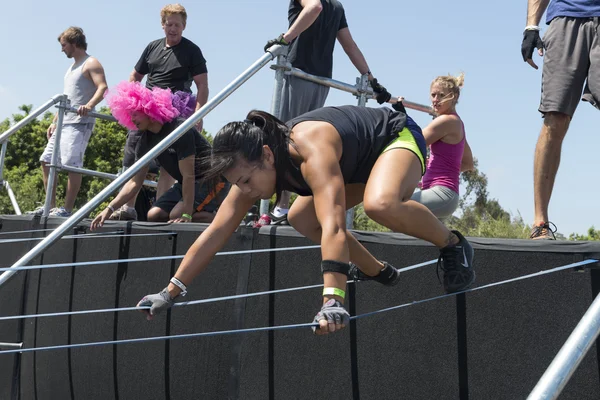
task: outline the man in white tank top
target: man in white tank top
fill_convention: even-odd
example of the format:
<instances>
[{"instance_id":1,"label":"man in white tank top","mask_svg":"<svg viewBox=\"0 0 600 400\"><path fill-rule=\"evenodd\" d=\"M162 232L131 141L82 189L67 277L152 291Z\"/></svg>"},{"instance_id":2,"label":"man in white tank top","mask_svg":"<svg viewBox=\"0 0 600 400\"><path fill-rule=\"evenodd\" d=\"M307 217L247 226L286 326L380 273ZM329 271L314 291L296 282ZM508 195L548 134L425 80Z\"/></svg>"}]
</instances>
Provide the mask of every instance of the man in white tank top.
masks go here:
<instances>
[{"instance_id":1,"label":"man in white tank top","mask_svg":"<svg viewBox=\"0 0 600 400\"><path fill-rule=\"evenodd\" d=\"M60 142L60 164L81 168L83 164L83 156L94 127L95 119L87 115L90 111L94 111L97 104L102 100L107 87L104 70L99 61L95 58L88 55L86 39L82 29L77 27L71 27L59 35L58 40L61 45L62 50L68 58L74 59L74 63L69 67L64 77L64 92L70 101L70 105L78 110L77 114L65 112ZM69 172L64 206L56 208L55 199L56 186L53 190L50 216L58 216L67 217L71 215L77 195L81 186L82 174ZM55 113L54 120L47 131L48 143L40 159L42 166L44 182L46 188L54 143L57 115ZM43 211L43 206L29 213L41 215Z\"/></svg>"}]
</instances>

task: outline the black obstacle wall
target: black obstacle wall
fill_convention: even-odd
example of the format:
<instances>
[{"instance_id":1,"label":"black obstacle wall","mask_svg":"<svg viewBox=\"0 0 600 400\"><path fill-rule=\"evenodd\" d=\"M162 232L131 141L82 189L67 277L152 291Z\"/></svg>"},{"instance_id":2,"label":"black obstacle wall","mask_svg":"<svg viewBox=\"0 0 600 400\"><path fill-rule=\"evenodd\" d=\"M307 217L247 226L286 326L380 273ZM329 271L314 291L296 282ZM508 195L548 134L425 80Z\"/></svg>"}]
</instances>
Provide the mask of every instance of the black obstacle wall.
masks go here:
<instances>
[{"instance_id":1,"label":"black obstacle wall","mask_svg":"<svg viewBox=\"0 0 600 400\"><path fill-rule=\"evenodd\" d=\"M526 398L590 304L599 281L596 269L570 270L456 296L426 302L359 319L342 332L321 337L313 335L308 328L79 348L0 356L0 399L165 399L188 398L225 399L308 399L316 396L337 399ZM181 261L128 262L132 258L184 254L201 232L203 225L158 226L147 224L107 223L104 232L119 230L128 233L175 232L159 236L60 240L33 263L48 263L110 259L115 262L105 265L20 272L0 288L0 315L27 314L134 306L143 295L161 290ZM292 324L310 322L321 305L320 288L175 308L149 322L137 311L43 318L0 322L0 342L24 342L24 348ZM189 295L183 300L196 300L321 283L319 249L304 250L222 256L215 257L208 269L189 286ZM600 256L600 244L473 239L478 286ZM435 264L406 272L402 283L390 289L369 281L350 284L347 304L353 316L444 294L436 276ZM376 256L399 267L436 259L438 251L429 244L397 234L356 233L357 238ZM288 227L238 230L222 251L313 245ZM592 348L564 390L561 399L600 399L600 377L597 347ZM38 242L0 244L1 264L8 267ZM2 232L43 228L37 220L26 217L2 217ZM0 235L0 241L9 237L30 237L44 233ZM61 221L49 220L50 229Z\"/></svg>"}]
</instances>

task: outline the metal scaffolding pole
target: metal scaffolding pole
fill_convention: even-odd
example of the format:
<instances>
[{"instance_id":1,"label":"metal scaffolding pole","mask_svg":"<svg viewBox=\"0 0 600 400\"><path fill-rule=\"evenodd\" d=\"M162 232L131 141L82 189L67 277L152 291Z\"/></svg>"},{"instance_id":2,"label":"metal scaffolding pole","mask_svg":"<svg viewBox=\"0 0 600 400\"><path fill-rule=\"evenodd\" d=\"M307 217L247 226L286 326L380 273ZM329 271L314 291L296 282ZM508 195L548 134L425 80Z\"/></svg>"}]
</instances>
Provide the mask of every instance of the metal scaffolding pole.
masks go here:
<instances>
[{"instance_id":1,"label":"metal scaffolding pole","mask_svg":"<svg viewBox=\"0 0 600 400\"><path fill-rule=\"evenodd\" d=\"M554 359L535 387L526 400L540 400L557 399L575 371L587 353L594 343L600 331L600 295L598 295L593 302Z\"/></svg>"},{"instance_id":2,"label":"metal scaffolding pole","mask_svg":"<svg viewBox=\"0 0 600 400\"><path fill-rule=\"evenodd\" d=\"M54 189L57 179L57 170L56 170L60 155L60 140L62 131L64 116L64 112L68 99L66 95L60 95L57 125L53 134L54 144L51 159L51 164L49 167L49 172L46 190L46 195L42 217L46 217L49 215L50 207L54 193Z\"/></svg>"},{"instance_id":3,"label":"metal scaffolding pole","mask_svg":"<svg viewBox=\"0 0 600 400\"><path fill-rule=\"evenodd\" d=\"M6 140L11 136L38 116L48 109L53 105L57 103L65 96L61 94L57 94L41 106L28 115L12 127L0 135L0 144Z\"/></svg>"},{"instance_id":4,"label":"metal scaffolding pole","mask_svg":"<svg viewBox=\"0 0 600 400\"><path fill-rule=\"evenodd\" d=\"M262 68L270 62L280 53L282 45L275 45L270 48L268 52L263 55L233 81L186 120L170 134L136 162L121 175L53 231L43 240L12 265L10 269L24 266L53 244L97 207L110 195L130 179L145 165L164 151L187 131L193 127L199 120L203 118L213 109L223 101ZM0 275L0 286L7 282L18 270L9 270Z\"/></svg>"}]
</instances>

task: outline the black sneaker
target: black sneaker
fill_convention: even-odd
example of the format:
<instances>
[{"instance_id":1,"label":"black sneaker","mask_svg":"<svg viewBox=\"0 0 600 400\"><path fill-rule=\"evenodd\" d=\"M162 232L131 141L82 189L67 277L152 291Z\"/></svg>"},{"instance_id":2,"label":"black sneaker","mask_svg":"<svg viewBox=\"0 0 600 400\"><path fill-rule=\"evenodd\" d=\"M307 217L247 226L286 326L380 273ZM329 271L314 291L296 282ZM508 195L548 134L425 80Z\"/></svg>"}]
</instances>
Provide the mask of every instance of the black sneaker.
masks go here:
<instances>
[{"instance_id":1,"label":"black sneaker","mask_svg":"<svg viewBox=\"0 0 600 400\"><path fill-rule=\"evenodd\" d=\"M349 278L355 281L361 281L374 280L384 285L389 286L393 286L400 282L400 274L398 270L394 267L386 262L383 261L384 267L377 276L372 277L365 274L354 264L350 262Z\"/></svg>"},{"instance_id":2,"label":"black sneaker","mask_svg":"<svg viewBox=\"0 0 600 400\"><path fill-rule=\"evenodd\" d=\"M472 262L474 254L473 248L463 235L456 231L452 231L459 239L459 243L452 246L446 246L440 250L440 255L438 259L437 268L438 278L439 280L439 270L443 270L443 285L446 293L452 293L461 291L470 287L475 280L475 273L472 266Z\"/></svg>"}]
</instances>

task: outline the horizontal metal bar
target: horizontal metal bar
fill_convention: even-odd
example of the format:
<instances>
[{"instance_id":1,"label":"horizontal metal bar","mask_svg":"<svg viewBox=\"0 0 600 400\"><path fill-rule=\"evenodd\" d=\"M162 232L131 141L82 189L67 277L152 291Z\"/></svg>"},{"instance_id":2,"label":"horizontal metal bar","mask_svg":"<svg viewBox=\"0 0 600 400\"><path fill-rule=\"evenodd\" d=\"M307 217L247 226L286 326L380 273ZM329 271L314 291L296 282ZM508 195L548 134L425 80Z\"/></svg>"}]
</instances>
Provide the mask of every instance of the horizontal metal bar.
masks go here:
<instances>
[{"instance_id":1,"label":"horizontal metal bar","mask_svg":"<svg viewBox=\"0 0 600 400\"><path fill-rule=\"evenodd\" d=\"M95 112L88 112L87 116L105 120L112 122L117 122L117 121L113 116L105 114L103 114ZM67 107L66 109L65 107L65 112L77 114L78 110L76 108L72 107ZM57 106L58 109L61 106Z\"/></svg>"},{"instance_id":2,"label":"horizontal metal bar","mask_svg":"<svg viewBox=\"0 0 600 400\"><path fill-rule=\"evenodd\" d=\"M96 261L77 262L52 264L15 267L0 268L0 271L12 271L43 269L48 269L70 267L85 267L127 262L127 263L142 262L159 261L183 259L185 255L177 255L173 256L169 256L147 257L127 259L100 260ZM320 245L313 245L309 246L289 247L263 249L245 250L222 252L216 253L216 256L223 256L270 252L289 251L311 249L316 249L320 248ZM432 263L438 261L432 259Z\"/></svg>"},{"instance_id":3,"label":"horizontal metal bar","mask_svg":"<svg viewBox=\"0 0 600 400\"><path fill-rule=\"evenodd\" d=\"M99 346L111 344L117 344L136 343L163 340L167 340L233 334L250 333L300 328L310 328L318 326L318 323L307 323L239 329L231 330L208 332L151 337L115 340L50 346L29 348L21 350L12 350L0 351L0 355L21 352L32 352L84 347ZM599 260L587 260L580 262L558 267L548 270L482 286L475 288L416 301L361 314L349 317L351 321L398 309L458 295L458 294L470 292L534 277L597 262ZM141 310L147 309L150 307L133 307L130 309Z\"/></svg>"},{"instance_id":4,"label":"horizontal metal bar","mask_svg":"<svg viewBox=\"0 0 600 400\"><path fill-rule=\"evenodd\" d=\"M54 229L38 229L36 230L28 230L16 231L0 232L0 235L5 235L22 234L26 234L51 231Z\"/></svg>"},{"instance_id":5,"label":"horizontal metal bar","mask_svg":"<svg viewBox=\"0 0 600 400\"><path fill-rule=\"evenodd\" d=\"M21 349L23 345L23 343L12 343L0 342L0 349Z\"/></svg>"},{"instance_id":6,"label":"horizontal metal bar","mask_svg":"<svg viewBox=\"0 0 600 400\"><path fill-rule=\"evenodd\" d=\"M45 103L29 114L16 124L0 135L0 144L6 140L45 111L49 109L53 105L57 103L61 100L64 95L58 93Z\"/></svg>"},{"instance_id":7,"label":"horizontal metal bar","mask_svg":"<svg viewBox=\"0 0 600 400\"><path fill-rule=\"evenodd\" d=\"M573 269L598 262L598 260L592 259L582 261L557 267L550 269L516 277L476 287L453 293L446 294L431 298L417 301L397 306L390 307L367 313L355 317L351 317L351 319L356 319L369 316L388 311L406 307L415 304L419 304L431 301L445 298L457 295L463 293L468 293L478 291L489 288L532 278L550 274L569 269Z\"/></svg>"},{"instance_id":8,"label":"horizontal metal bar","mask_svg":"<svg viewBox=\"0 0 600 400\"><path fill-rule=\"evenodd\" d=\"M59 165L61 166L57 166L60 170L69 172L78 173L85 175L114 180L118 178L118 175L97 171L81 168L63 165ZM156 188L157 186L157 182L148 180L144 180L143 185Z\"/></svg>"},{"instance_id":9,"label":"horizontal metal bar","mask_svg":"<svg viewBox=\"0 0 600 400\"><path fill-rule=\"evenodd\" d=\"M29 348L18 350L10 350L0 351L0 355L14 353L24 353L42 351L88 347L115 344L135 343L166 340L200 337L217 336L229 334L235 334L267 331L284 330L304 327L308 328L319 325L315 323L305 323L303 324L284 325L255 328L249 328L234 330L218 331L164 336L141 338L115 340L100 342L81 343L75 344Z\"/></svg>"},{"instance_id":10,"label":"horizontal metal bar","mask_svg":"<svg viewBox=\"0 0 600 400\"><path fill-rule=\"evenodd\" d=\"M163 236L173 236L178 234L174 232L145 233L125 234L119 234L119 231L114 234L95 234L95 233L75 235L68 235L61 237L61 240L68 239L93 239L104 238L127 237L140 237ZM37 238L26 238L4 239L0 240L0 244L13 243L32 241L40 241L44 239L44 237Z\"/></svg>"},{"instance_id":11,"label":"horizontal metal bar","mask_svg":"<svg viewBox=\"0 0 600 400\"><path fill-rule=\"evenodd\" d=\"M316 76L305 72L297 68L291 68L277 64L271 67L274 69L284 69L291 75L309 81L350 93L357 96L364 92L358 90L357 86L340 81L325 77ZM402 103L406 109L407 108L426 113L433 116L437 116L432 107L409 101L404 99ZM376 98L376 94L370 88L366 90L366 94L369 99L373 99ZM396 97L394 100L388 103L396 103Z\"/></svg>"},{"instance_id":12,"label":"horizontal metal bar","mask_svg":"<svg viewBox=\"0 0 600 400\"><path fill-rule=\"evenodd\" d=\"M179 307L226 301L254 297L266 295L277 294L323 287L323 283L298 287L287 288L265 291L226 296L183 302L173 303L173 307ZM22 315L4 316L0 317L0 321L34 318L52 317L78 315L118 312L141 310L150 308L149 307L128 307L72 311L48 313ZM399 269L399 273L403 273L421 266L434 263L430 261ZM346 284L353 284L361 281L349 280Z\"/></svg>"}]
</instances>

